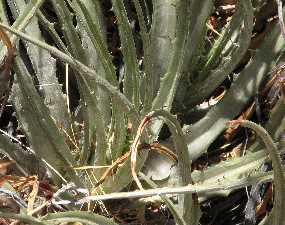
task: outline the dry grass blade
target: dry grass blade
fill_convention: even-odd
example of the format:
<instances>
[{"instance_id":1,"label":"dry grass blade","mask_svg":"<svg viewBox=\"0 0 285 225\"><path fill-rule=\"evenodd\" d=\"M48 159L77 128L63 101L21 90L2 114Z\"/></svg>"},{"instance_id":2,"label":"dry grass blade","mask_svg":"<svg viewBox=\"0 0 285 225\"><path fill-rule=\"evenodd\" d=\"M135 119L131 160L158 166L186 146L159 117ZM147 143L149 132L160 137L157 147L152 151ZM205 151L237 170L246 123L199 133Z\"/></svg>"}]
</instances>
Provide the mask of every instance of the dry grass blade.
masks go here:
<instances>
[{"instance_id":1,"label":"dry grass blade","mask_svg":"<svg viewBox=\"0 0 285 225\"><path fill-rule=\"evenodd\" d=\"M105 181L107 177L111 175L114 171L116 171L120 164L121 164L127 160L130 155L130 151L129 151L124 154L124 155L120 157L116 160L113 163L109 168L107 168L101 177L95 185L94 187L98 187L100 185Z\"/></svg>"},{"instance_id":2,"label":"dry grass blade","mask_svg":"<svg viewBox=\"0 0 285 225\"><path fill-rule=\"evenodd\" d=\"M270 79L265 85L260 93L261 95L265 95L269 92L272 87L276 82L276 80L279 80L277 79L283 76L283 73L285 69L285 63L282 63L274 67L270 73L271 74L271 78Z\"/></svg>"},{"instance_id":3,"label":"dry grass blade","mask_svg":"<svg viewBox=\"0 0 285 225\"><path fill-rule=\"evenodd\" d=\"M140 190L143 190L143 188L140 181L139 180L136 171L136 159L139 143L140 138L146 125L150 122L150 118L149 116L145 116L141 122L138 128L136 135L132 144L130 148L131 152L131 171L133 178Z\"/></svg>"},{"instance_id":4,"label":"dry grass blade","mask_svg":"<svg viewBox=\"0 0 285 225\"><path fill-rule=\"evenodd\" d=\"M0 175L5 175L7 172L9 166L16 163L16 161L14 160L1 160L0 163Z\"/></svg>"},{"instance_id":5,"label":"dry grass blade","mask_svg":"<svg viewBox=\"0 0 285 225\"><path fill-rule=\"evenodd\" d=\"M8 36L4 30L2 29L4 28L0 28L0 38L4 44L7 48L8 54L7 52L6 61L4 67L6 68L10 68L12 60L13 59L15 50Z\"/></svg>"},{"instance_id":6,"label":"dry grass blade","mask_svg":"<svg viewBox=\"0 0 285 225\"><path fill-rule=\"evenodd\" d=\"M155 150L162 154L166 155L169 158L176 163L178 163L178 158L176 154L171 150L165 146L162 145L158 143L154 143L150 144L150 146L151 150Z\"/></svg>"},{"instance_id":7,"label":"dry grass blade","mask_svg":"<svg viewBox=\"0 0 285 225\"><path fill-rule=\"evenodd\" d=\"M166 147L158 143L147 144L143 143L145 144L139 144L139 147L138 145L137 150L149 149L157 151L162 154L166 155L169 158L177 163L178 161L177 155L172 151ZM113 163L111 166L106 166L108 167L105 171L101 177L95 185L95 187L97 187L103 183L106 179L109 176L115 172L119 166L125 162L129 157L131 155L131 151L129 151L115 161ZM94 167L90 167L86 166L88 167L83 167L80 169L94 169Z\"/></svg>"},{"instance_id":8,"label":"dry grass blade","mask_svg":"<svg viewBox=\"0 0 285 225\"><path fill-rule=\"evenodd\" d=\"M245 109L237 119L237 120L241 120L248 119L252 116L255 111L256 107L256 103L254 102L252 102L252 103L249 107ZM232 141L236 134L237 130L240 126L241 125L237 124L232 126L231 126L227 128L224 134L224 138L228 141Z\"/></svg>"},{"instance_id":9,"label":"dry grass blade","mask_svg":"<svg viewBox=\"0 0 285 225\"><path fill-rule=\"evenodd\" d=\"M130 148L131 154L131 171L133 178L140 190L143 190L143 188L140 181L139 180L136 171L136 158L138 149L140 144L139 141L145 127L151 120L151 116L147 115L146 115L141 122L139 126L134 140ZM164 154L170 158L174 161L178 162L177 156L170 150L164 146L163 146L158 143L154 143L149 146L151 149L158 150L159 152Z\"/></svg>"},{"instance_id":10,"label":"dry grass blade","mask_svg":"<svg viewBox=\"0 0 285 225\"><path fill-rule=\"evenodd\" d=\"M29 193L28 201L27 214L30 215L31 215L31 212L33 212L33 209L37 194L38 194L39 187L39 183L36 177L35 180L33 182L32 186L32 190L30 194Z\"/></svg>"},{"instance_id":11,"label":"dry grass blade","mask_svg":"<svg viewBox=\"0 0 285 225\"><path fill-rule=\"evenodd\" d=\"M23 190L25 187L32 186L34 181L37 180L37 177L35 176L22 177L18 176L8 175L2 175L4 176L0 176L0 186L2 186L4 182L9 182L13 187L19 191Z\"/></svg>"}]
</instances>

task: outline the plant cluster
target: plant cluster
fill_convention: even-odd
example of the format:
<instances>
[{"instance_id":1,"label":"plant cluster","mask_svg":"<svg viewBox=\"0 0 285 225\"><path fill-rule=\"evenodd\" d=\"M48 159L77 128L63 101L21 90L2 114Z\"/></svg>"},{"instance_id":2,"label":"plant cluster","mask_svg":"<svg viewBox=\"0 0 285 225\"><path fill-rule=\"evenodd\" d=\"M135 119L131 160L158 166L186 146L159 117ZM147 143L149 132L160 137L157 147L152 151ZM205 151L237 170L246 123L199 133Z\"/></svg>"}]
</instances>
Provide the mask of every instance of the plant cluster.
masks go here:
<instances>
[{"instance_id":1,"label":"plant cluster","mask_svg":"<svg viewBox=\"0 0 285 225\"><path fill-rule=\"evenodd\" d=\"M261 190L261 183L273 181L274 187L273 209L259 224L285 225L285 181L280 155L284 150L282 135L284 131L284 106L282 88L284 84L284 65L274 66L283 59L284 40L277 19L266 23L267 29L264 35L260 35L257 27L259 18L268 18L265 11L275 1L241 0L234 3L223 18L224 7L216 1L208 0L137 0L127 1L117 0L105 1L83 0L1 0L0 5L0 37L2 41L0 56L2 60L0 75L1 121L8 112L14 111L16 122L11 122L11 115L0 134L0 151L16 163L16 170L26 177L23 181L18 176L2 175L0 192L12 196L19 205L21 213L0 212L0 217L20 220L30 224L56 224L75 221L87 224L116 224L113 220L91 212L83 212L96 208L91 203L110 199L158 196L168 208L177 224L198 225L201 217L200 203L214 196L229 196L234 190L251 186L250 201L255 189ZM211 163L202 170L197 170L198 159L212 152L214 147L222 149L221 142L229 153L233 148L238 149L240 155L217 163ZM246 152L242 152L241 127L251 128L259 136ZM38 194L42 191L44 178L49 181L48 188L51 192L51 183L56 186L53 196L41 203ZM28 187L32 189L26 202L22 200L17 192ZM49 213L41 217L43 209L48 206L67 212ZM142 190L135 192L120 192L131 185L132 181ZM263 165L272 159L272 171L265 171ZM278 1L280 22L282 14L282 4ZM255 211L255 203L251 206L247 205L249 211ZM249 121L249 119L257 120L262 126ZM255 220L255 214L248 219Z\"/></svg>"}]
</instances>

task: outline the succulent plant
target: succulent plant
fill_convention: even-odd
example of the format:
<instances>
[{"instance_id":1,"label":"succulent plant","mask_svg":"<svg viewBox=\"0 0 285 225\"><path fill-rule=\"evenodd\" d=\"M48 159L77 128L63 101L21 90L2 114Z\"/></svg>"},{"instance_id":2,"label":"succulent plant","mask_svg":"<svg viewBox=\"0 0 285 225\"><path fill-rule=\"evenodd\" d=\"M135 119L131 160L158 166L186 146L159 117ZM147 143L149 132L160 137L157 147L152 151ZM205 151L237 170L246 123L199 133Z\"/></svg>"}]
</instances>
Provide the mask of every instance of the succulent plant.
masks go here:
<instances>
[{"instance_id":1,"label":"succulent plant","mask_svg":"<svg viewBox=\"0 0 285 225\"><path fill-rule=\"evenodd\" d=\"M228 126L228 122L236 118L258 93L269 72L283 57L284 40L280 34L280 26L276 23L263 39L257 49L249 51L254 27L254 16L258 15L265 3L261 1L239 0L229 22L219 28L217 37L211 42L207 41L209 30L208 21L215 9L213 1L185 0L127 1L111 0L120 42L120 62L116 63L110 51L107 22L104 17L102 2L87 0L50 0L45 3L41 0L10 0L0 2L1 30L10 35L7 41L12 43L16 51L12 66L11 78L0 85L8 90L10 81L10 96L8 101L12 103L20 129L24 134L29 147L25 147L19 142L10 141L12 136L0 135L0 148L3 153L16 161L20 170L26 174L47 174L58 187L72 182L78 187L88 189L92 195L121 191L132 182L134 173L140 173L145 186L156 187L176 187L185 186L204 187L205 191L194 194L190 191L179 195L177 205L168 198L161 196L171 211L177 224L198 224L200 219L199 200L215 195L228 195L234 190L247 185L246 178L253 184L274 179L276 189L274 207L267 222L272 219L273 224L282 224L283 200L284 191L282 181L283 177L278 150L284 151L279 137L284 130L284 102L280 98L269 114L269 119L264 126L269 133L255 124L240 120L241 125L255 129L275 150L269 154L273 162L273 173L259 170L268 158L262 143L259 139L247 150L247 154L210 166L203 171L191 171L191 163L203 155ZM19 219L32 224L56 224L62 222L77 221L88 224L116 224L105 217L85 212L72 211L46 215L40 219L28 215L0 213L1 217ZM159 158L151 151L141 150L137 155L138 147L134 142L145 144L150 149L159 138L163 125L167 125L172 137L162 142L173 147L178 160L178 166L165 159L158 163ZM229 76L233 78L223 97L214 104L202 109L201 103L206 102ZM2 70L7 70L9 50L7 43L2 36L1 55L3 62ZM148 125L141 129L140 122L148 118ZM223 190L230 182L235 183L230 189ZM174 115L181 115L182 122ZM246 53L250 59L244 62ZM137 164L132 163L137 156ZM76 204L72 209L80 209ZM111 170L105 167L112 164Z\"/></svg>"}]
</instances>

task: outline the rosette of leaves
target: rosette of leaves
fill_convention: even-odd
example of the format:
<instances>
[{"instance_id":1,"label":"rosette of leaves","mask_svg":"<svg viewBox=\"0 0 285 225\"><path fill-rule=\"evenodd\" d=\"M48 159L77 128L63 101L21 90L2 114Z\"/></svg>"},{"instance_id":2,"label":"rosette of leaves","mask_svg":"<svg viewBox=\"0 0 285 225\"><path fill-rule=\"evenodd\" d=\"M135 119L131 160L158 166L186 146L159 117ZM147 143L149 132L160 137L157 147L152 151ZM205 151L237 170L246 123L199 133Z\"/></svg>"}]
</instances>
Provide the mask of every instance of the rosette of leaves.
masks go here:
<instances>
[{"instance_id":1,"label":"rosette of leaves","mask_svg":"<svg viewBox=\"0 0 285 225\"><path fill-rule=\"evenodd\" d=\"M275 26L264 39L257 52L252 52L251 59L238 75L221 101L201 114L198 107L236 68L248 50L252 35L254 10L258 13L261 2L254 2L254 9L250 0L239 0L231 20L222 29L218 38L209 46L206 41L207 31L206 23L214 8L213 1L156 0L152 2L135 0L131 3L118 0L111 0L113 13L117 21L123 62L116 68L108 48L106 29L101 2L88 0L49 0L50 5L40 8L44 1L29 1L14 0L0 3L1 24L10 24L12 28L4 27L15 35L10 38L18 52L13 63L14 78L10 99L16 112L21 129L25 134L32 152L28 153L21 150L20 146L12 142L5 136L0 136L1 150L16 160L19 165L28 172L33 172L29 166L31 160L39 162L39 167L47 167L55 184L73 182L78 186L87 188L94 193L100 191L106 192L119 191L132 181L129 160L121 166L96 189L96 183L103 174L105 169L77 170L77 167L90 166L94 168L108 166L128 150L140 122L148 112L154 111L157 117L143 135L142 142L151 143L157 139L164 121L168 124L177 150L179 169L170 176L170 168L165 172L156 168L165 164L153 165L147 158L147 151L142 151L139 155L138 171L149 166L148 175L167 185L172 182L176 185L187 185L191 180L191 161L201 156L223 131L227 122L235 118L256 94L267 73L282 54L284 41L280 36L279 27ZM266 159L259 149L253 155L245 156L246 160L234 160L228 166L228 177L235 179L241 176L247 176ZM179 199L179 206L183 208L182 213L177 213L177 207L167 200L178 224L197 224L199 214L190 194ZM169 114L170 111L186 115L199 115L200 120L192 121L181 130L178 121ZM217 177L225 177L219 165L206 170L203 176L204 182L210 182L213 174ZM268 124L271 134L275 134L281 127L274 122L272 118ZM71 87L76 83L79 96L73 95ZM133 28L134 20L139 26L139 35ZM143 57L139 58L137 52L141 44ZM194 181L203 179L192 173ZM0 53L4 57L6 50L4 45ZM275 114L282 118L281 112L276 109ZM134 7L134 16L130 11L129 6ZM138 64L143 58L143 65ZM59 83L59 78L66 81ZM132 127L129 132L128 125Z\"/></svg>"}]
</instances>

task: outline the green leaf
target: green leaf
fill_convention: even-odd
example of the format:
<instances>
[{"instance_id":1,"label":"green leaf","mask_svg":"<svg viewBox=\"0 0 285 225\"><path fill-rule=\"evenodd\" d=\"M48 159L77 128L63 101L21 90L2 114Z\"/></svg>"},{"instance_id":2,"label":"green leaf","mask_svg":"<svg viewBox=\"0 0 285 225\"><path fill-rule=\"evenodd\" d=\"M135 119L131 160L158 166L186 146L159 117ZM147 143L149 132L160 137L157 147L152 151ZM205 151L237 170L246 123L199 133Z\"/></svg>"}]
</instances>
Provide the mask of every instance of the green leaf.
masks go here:
<instances>
[{"instance_id":1,"label":"green leaf","mask_svg":"<svg viewBox=\"0 0 285 225\"><path fill-rule=\"evenodd\" d=\"M50 111L52 118L54 118L59 125L60 123L67 132L70 128L70 123L67 108L66 102L63 95L61 85L60 85L56 76L56 62L54 58L50 54L50 53L28 42L24 42L27 49L27 53L31 61L36 76L39 83L39 88L40 92L44 99L45 104L46 104ZM42 41L44 40L41 32L39 26L37 17L33 17L28 24L25 29L26 33L32 35L36 38ZM14 4L11 4L10 9L14 12L13 15L15 19L24 11L26 7L26 3L21 0L16 0Z\"/></svg>"},{"instance_id":2,"label":"green leaf","mask_svg":"<svg viewBox=\"0 0 285 225\"><path fill-rule=\"evenodd\" d=\"M50 224L56 224L66 222L79 222L90 225L118 225L110 219L108 219L100 215L91 212L75 211L72 211L68 212L61 212L57 213L49 214L43 218L43 221L47 222Z\"/></svg>"},{"instance_id":3,"label":"green leaf","mask_svg":"<svg viewBox=\"0 0 285 225\"><path fill-rule=\"evenodd\" d=\"M139 84L139 75L138 62L136 52L136 48L130 24L125 7L123 1L119 0L112 0L113 8L116 15L118 19L121 45L122 53L123 53L125 70L124 75L124 92L127 97L134 105L138 111L141 103Z\"/></svg>"},{"instance_id":4,"label":"green leaf","mask_svg":"<svg viewBox=\"0 0 285 225\"><path fill-rule=\"evenodd\" d=\"M185 125L183 128L187 142L189 152L191 152L191 158L196 159L208 150L207 149L210 145L226 127L226 122L236 117L244 108L250 99L255 96L258 91L258 89L273 64L284 47L284 41L280 36L279 27L275 25L273 29L267 35L260 48L242 71L234 82L229 90L221 101L210 109L204 117L193 125Z\"/></svg>"},{"instance_id":5,"label":"green leaf","mask_svg":"<svg viewBox=\"0 0 285 225\"><path fill-rule=\"evenodd\" d=\"M16 78L12 90L12 97L14 106L17 113L17 116L22 127L27 136L31 146L37 155L43 159L57 171L60 173L66 173L69 175L69 179L80 186L81 182L78 176L75 172L72 167L75 166L75 161L63 137L60 133L53 120L50 116L50 113L48 109L44 104L41 98L34 87L32 79L25 66L19 57L16 57L14 65L14 69L16 74Z\"/></svg>"}]
</instances>

